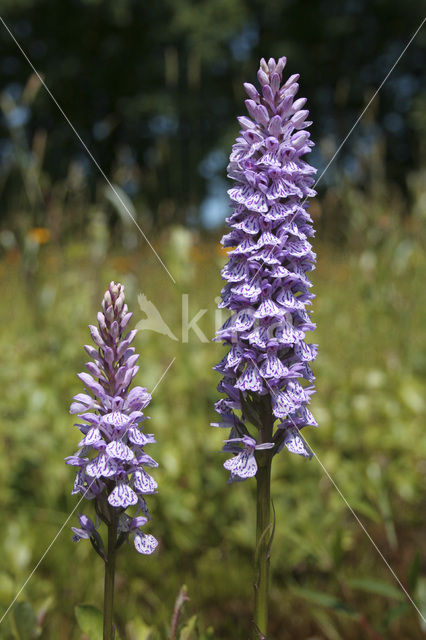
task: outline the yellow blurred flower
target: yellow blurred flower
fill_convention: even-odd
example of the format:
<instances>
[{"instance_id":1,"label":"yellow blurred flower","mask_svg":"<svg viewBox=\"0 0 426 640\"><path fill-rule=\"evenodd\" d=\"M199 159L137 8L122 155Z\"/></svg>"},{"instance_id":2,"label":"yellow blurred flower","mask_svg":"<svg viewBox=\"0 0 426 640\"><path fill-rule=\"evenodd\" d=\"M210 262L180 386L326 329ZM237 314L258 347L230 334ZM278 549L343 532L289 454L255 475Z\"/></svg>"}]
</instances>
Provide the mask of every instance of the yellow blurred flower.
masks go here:
<instances>
[{"instance_id":1,"label":"yellow blurred flower","mask_svg":"<svg viewBox=\"0 0 426 640\"><path fill-rule=\"evenodd\" d=\"M217 253L222 256L227 256L229 252L233 250L236 247L224 247L221 245L217 245Z\"/></svg>"},{"instance_id":2,"label":"yellow blurred flower","mask_svg":"<svg viewBox=\"0 0 426 640\"><path fill-rule=\"evenodd\" d=\"M207 249L207 247L203 246L201 247L195 245L191 247L191 257L192 261L199 264L199 263L203 263L208 261L209 257Z\"/></svg>"},{"instance_id":3,"label":"yellow blurred flower","mask_svg":"<svg viewBox=\"0 0 426 640\"><path fill-rule=\"evenodd\" d=\"M33 242L40 245L45 244L49 242L51 238L50 230L46 228L42 227L35 227L28 232L28 238Z\"/></svg>"},{"instance_id":4,"label":"yellow blurred flower","mask_svg":"<svg viewBox=\"0 0 426 640\"><path fill-rule=\"evenodd\" d=\"M136 270L136 265L135 256L129 255L125 256L114 256L110 258L110 264L118 271L122 273L128 273Z\"/></svg>"}]
</instances>

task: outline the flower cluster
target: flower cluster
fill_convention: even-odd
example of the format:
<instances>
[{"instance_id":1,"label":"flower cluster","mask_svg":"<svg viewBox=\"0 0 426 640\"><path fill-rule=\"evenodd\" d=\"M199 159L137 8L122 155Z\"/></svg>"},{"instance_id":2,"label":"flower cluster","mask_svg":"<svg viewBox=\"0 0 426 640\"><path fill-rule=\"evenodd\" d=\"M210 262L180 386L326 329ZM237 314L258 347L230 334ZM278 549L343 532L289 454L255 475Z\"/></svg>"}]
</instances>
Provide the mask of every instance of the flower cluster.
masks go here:
<instances>
[{"instance_id":1,"label":"flower cluster","mask_svg":"<svg viewBox=\"0 0 426 640\"><path fill-rule=\"evenodd\" d=\"M93 361L86 363L88 372L77 374L88 392L75 395L69 412L78 415L80 421L77 425L83 436L76 454L67 458L65 462L78 468L72 493L94 500L96 512L100 519L109 524L112 518L118 519L118 531L120 542L131 537L138 552L148 555L154 551L158 543L152 535L143 533L140 528L150 518L144 495L156 493L157 482L145 469L159 466L144 450L144 446L155 442L153 435L144 433L141 424L147 417L143 411L152 398L145 388L136 387L128 389L139 368L136 364L139 356L131 345L137 331L125 332L131 317L125 302L123 285L111 282L102 302L102 312L97 313L98 327L88 326L95 346L86 345L85 349ZM86 516L80 514L80 528L73 528L75 541L88 537L99 553L102 548L102 542L96 530L97 526ZM135 506L136 517L131 517L125 513L126 508ZM137 516L141 512L145 515Z\"/></svg>"},{"instance_id":2,"label":"flower cluster","mask_svg":"<svg viewBox=\"0 0 426 640\"><path fill-rule=\"evenodd\" d=\"M311 218L307 210L306 199L316 194L313 188L315 169L301 158L314 146L306 129L311 123L307 121L308 111L304 109L306 98L294 99L298 89L298 75L292 75L284 84L281 77L287 59L281 57L277 62L271 58L267 63L262 58L258 76L261 93L251 83L243 85L249 97L246 103L249 116L240 117L241 132L233 147L227 174L236 184L228 191L233 211L227 222L231 230L221 240L230 258L221 273L227 283L222 290L222 300L218 307L229 309L232 313L215 337L229 347L228 353L215 368L224 376L217 389L226 395L215 406L222 419L213 426L231 427L231 434L223 449L232 451L237 437L245 448L234 458L224 463L234 477L244 478L255 475L257 470L254 453L256 444L246 428L246 419L260 429L259 408L269 406L272 422L279 420L270 444L274 455L285 446L291 451L308 457L312 455L300 434L301 427L317 424L307 406L313 387L314 376L309 364L316 356L316 345L305 342L305 333L315 328L308 309L313 299L308 272L314 269L316 256L308 239L314 235Z\"/></svg>"}]
</instances>

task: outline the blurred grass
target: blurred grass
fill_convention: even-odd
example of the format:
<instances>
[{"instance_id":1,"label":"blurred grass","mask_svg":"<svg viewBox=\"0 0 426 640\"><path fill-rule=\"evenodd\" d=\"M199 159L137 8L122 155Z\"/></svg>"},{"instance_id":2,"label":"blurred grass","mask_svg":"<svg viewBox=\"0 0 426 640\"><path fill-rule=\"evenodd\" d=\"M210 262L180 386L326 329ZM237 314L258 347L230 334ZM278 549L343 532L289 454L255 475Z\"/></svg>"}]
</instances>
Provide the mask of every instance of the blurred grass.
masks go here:
<instances>
[{"instance_id":1,"label":"blurred grass","mask_svg":"<svg viewBox=\"0 0 426 640\"><path fill-rule=\"evenodd\" d=\"M218 268L226 261L214 242L176 227L157 241L158 250L178 283L175 287L146 246L137 253L113 251L101 257L86 240L59 247L47 244L40 247L37 276L29 278L16 249L7 253L0 267L1 324L0 415L0 499L1 515L0 606L6 608L78 500L70 495L73 475L62 459L75 451L79 435L67 410L71 397L81 389L76 376L86 361L82 345L90 340L86 324L93 322L104 290L111 278L124 282L135 324L144 317L136 302L141 291L154 303L177 337L181 331L181 293L188 293L190 318L202 308L209 310L198 323L209 339L214 333L216 301L221 285ZM317 389L312 408L321 428L306 430L307 439L414 598L424 594L425 442L424 432L426 359L426 259L418 236L408 233L392 234L376 248L348 254L317 243L318 268L314 275L316 332L312 340L321 346L315 367ZM148 500L152 511L151 531L161 540L160 553L144 559L128 548L120 556L117 580L117 618L122 631L128 621L140 619L166 633L178 588L186 582L191 599L189 612L201 612L202 624L214 626L216 638L248 638L251 629L252 555L254 536L254 482L228 486L221 448L222 433L210 428L218 378L211 368L223 355L223 347L210 342L202 343L192 332L188 345L151 332L139 332L135 345L142 355L137 382L152 390L173 357L175 361L155 393L150 407L151 427L159 442L151 450L158 462L159 493ZM417 613L405 600L396 583L314 458L310 463L284 452L274 461L273 494L278 526L274 539L271 638L283 640L291 638L423 638ZM68 527L77 520L74 515L19 598L30 601L36 609L47 605L42 638L64 640L81 638L72 612L78 603L102 604L102 566L87 544L73 545ZM5 622L0 637L9 637Z\"/></svg>"}]
</instances>

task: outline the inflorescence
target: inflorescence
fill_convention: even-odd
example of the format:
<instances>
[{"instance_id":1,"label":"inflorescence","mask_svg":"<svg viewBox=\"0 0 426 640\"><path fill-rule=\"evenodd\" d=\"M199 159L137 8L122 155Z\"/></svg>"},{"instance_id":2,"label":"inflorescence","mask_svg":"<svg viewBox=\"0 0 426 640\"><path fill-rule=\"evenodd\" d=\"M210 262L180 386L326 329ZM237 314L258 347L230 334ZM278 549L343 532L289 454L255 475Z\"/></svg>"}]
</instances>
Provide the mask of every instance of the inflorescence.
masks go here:
<instances>
[{"instance_id":1,"label":"inflorescence","mask_svg":"<svg viewBox=\"0 0 426 640\"><path fill-rule=\"evenodd\" d=\"M85 364L88 372L77 374L88 392L75 395L69 412L78 415L80 421L77 425L83 436L76 454L67 458L65 462L78 468L72 493L94 501L97 516L109 526L114 517L117 521L118 545L131 537L138 552L144 554L151 554L158 544L154 536L142 532L140 528L150 517L144 496L157 492L157 482L145 469L159 466L144 450L145 446L155 442L153 435L144 433L141 425L147 418L143 411L152 398L145 388L137 386L129 391L130 384L140 368L136 364L139 356L131 345L137 331L125 332L132 315L125 304L124 289L122 285L111 282L102 302L102 312L97 313L98 326L88 326L95 346L84 345L85 350L93 360ZM95 523L87 516L80 513L80 528L73 528L74 540L90 539L97 552L105 559L103 543L97 529L100 522ZM134 507L134 516L127 514L126 509Z\"/></svg>"},{"instance_id":2,"label":"inflorescence","mask_svg":"<svg viewBox=\"0 0 426 640\"><path fill-rule=\"evenodd\" d=\"M222 419L213 425L232 429L223 449L237 454L223 465L231 472L231 481L254 476L257 471L256 450L270 448L273 456L285 446L292 452L310 458L312 454L300 434L300 429L307 425L317 426L307 405L312 394L314 377L309 363L316 357L316 345L305 342L305 333L315 328L307 308L313 301L308 274L315 266L316 257L308 238L315 235L305 199L315 195L313 174L317 171L302 158L313 147L307 127L312 123L307 121L308 111L304 109L306 98L294 99L298 89L298 75L293 75L283 83L281 77L287 58L261 60L258 76L261 92L251 84L243 85L249 97L245 102L249 116L238 117L242 132L233 147L227 174L236 184L228 191L231 201L232 215L226 219L231 231L222 237L222 244L229 249L229 260L221 273L227 283L222 290L222 301L218 307L228 309L232 313L215 337L229 347L229 351L216 368L223 376L218 389L226 395L215 406ZM261 432L266 417L273 424L278 420L270 442L258 441L247 428L247 420Z\"/></svg>"}]
</instances>

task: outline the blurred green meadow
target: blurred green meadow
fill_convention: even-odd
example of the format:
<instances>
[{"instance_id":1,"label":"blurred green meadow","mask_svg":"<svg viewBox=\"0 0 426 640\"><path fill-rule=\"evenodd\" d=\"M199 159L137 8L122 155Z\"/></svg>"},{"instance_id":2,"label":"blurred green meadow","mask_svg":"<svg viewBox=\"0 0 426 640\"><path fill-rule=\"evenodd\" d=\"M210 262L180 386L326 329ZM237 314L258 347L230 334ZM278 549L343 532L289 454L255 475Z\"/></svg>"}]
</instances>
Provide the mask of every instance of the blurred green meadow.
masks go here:
<instances>
[{"instance_id":1,"label":"blurred green meadow","mask_svg":"<svg viewBox=\"0 0 426 640\"><path fill-rule=\"evenodd\" d=\"M131 546L119 554L115 613L122 640L167 639L174 602L182 583L187 585L190 601L184 606L182 639L249 638L251 631L255 482L228 485L221 452L222 432L211 427L218 377L211 367L223 356L223 347L209 340L214 335L216 302L221 286L219 270L227 259L219 244L219 234L209 235L175 226L151 239L177 283L173 283L145 243L124 249L120 231L111 235L95 211L85 233L63 244L53 242L47 229L32 228L24 245L3 249L0 271L1 354L0 437L0 504L2 519L0 534L0 606L4 612L54 538L53 544L0 627L0 638L34 638L32 627L46 640L79 640L84 638L74 612L79 604L102 605L103 565L88 543L71 542L70 526L76 524L76 512L55 539L78 499L70 494L74 473L62 460L75 451L79 437L68 409L71 397L82 389L76 373L83 370L86 359L82 345L89 341L88 323L93 322L105 288L112 278L124 283L134 326L146 317L137 302L141 292L155 305L178 340L148 330L138 332L135 345L142 355L137 382L152 391L173 358L173 363L153 394L150 428L158 439L151 452L161 465L155 474L159 484L159 493L148 498L153 517L148 529L160 539L159 553L140 558ZM317 392L311 404L320 429L306 429L304 434L317 456L309 462L283 451L273 462L273 498L277 524L272 553L271 639L295 639L422 638L426 628L323 470L323 464L421 610L426 613L425 537L424 532L425 491L426 267L423 221L414 211L410 225L396 225L385 209L377 207L376 235L363 237L363 225L353 231L352 246L315 242L319 268L314 272L316 333L312 340L320 345L316 364ZM191 331L187 343L182 342L182 294L188 294L189 318L206 309L198 324L209 341L203 342ZM358 195L353 221L366 210L371 217L375 212Z\"/></svg>"}]
</instances>

